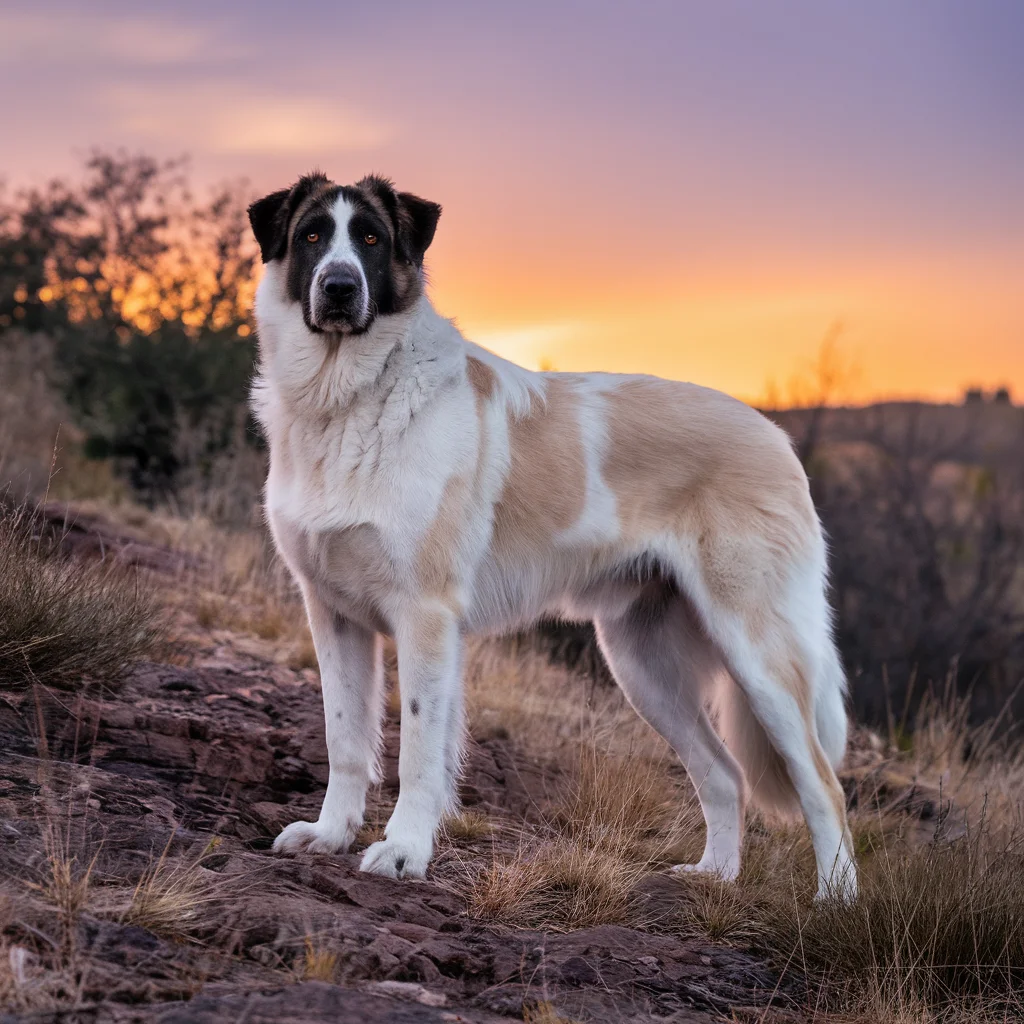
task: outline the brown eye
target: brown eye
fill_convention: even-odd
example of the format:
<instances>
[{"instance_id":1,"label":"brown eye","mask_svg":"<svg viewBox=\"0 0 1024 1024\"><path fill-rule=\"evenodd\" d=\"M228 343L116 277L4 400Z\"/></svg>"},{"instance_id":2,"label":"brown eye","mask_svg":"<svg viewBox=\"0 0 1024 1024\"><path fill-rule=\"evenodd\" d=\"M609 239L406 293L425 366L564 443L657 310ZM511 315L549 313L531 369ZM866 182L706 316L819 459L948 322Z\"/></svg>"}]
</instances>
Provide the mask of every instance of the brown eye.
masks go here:
<instances>
[{"instance_id":1,"label":"brown eye","mask_svg":"<svg viewBox=\"0 0 1024 1024\"><path fill-rule=\"evenodd\" d=\"M319 241L320 235L316 232L311 232L306 235L307 242L311 243L315 243Z\"/></svg>"},{"instance_id":2,"label":"brown eye","mask_svg":"<svg viewBox=\"0 0 1024 1024\"><path fill-rule=\"evenodd\" d=\"M364 237L364 241L366 245L372 246L377 244L378 239L376 235L372 234L366 234Z\"/></svg>"}]
</instances>

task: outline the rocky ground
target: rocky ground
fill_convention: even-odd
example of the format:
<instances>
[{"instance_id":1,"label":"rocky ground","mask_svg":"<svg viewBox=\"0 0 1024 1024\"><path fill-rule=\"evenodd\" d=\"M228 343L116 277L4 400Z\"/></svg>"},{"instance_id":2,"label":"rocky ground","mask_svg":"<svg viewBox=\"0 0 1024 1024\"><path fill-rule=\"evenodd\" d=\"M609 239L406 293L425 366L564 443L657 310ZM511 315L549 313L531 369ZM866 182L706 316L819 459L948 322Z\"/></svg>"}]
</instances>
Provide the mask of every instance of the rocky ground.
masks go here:
<instances>
[{"instance_id":1,"label":"rocky ground","mask_svg":"<svg viewBox=\"0 0 1024 1024\"><path fill-rule=\"evenodd\" d=\"M139 665L117 695L9 694L0 705L0 823L2 871L25 891L12 893L7 933L13 949L66 948L73 1008L1 1016L6 1021L471 1021L521 1020L548 1004L564 1017L599 1020L699 1020L734 1007L768 1003L778 980L750 955L696 941L611 925L560 935L496 927L468 918L456 885L393 880L358 873L358 855L279 858L268 851L274 834L287 821L316 815L328 774L318 693L303 675L219 645L185 666ZM536 769L518 761L507 740L473 742L462 798L495 818L524 814L540 779ZM62 920L53 881L55 859L80 877L89 869L89 896L74 920ZM384 779L369 816L378 819L397 794L398 723L388 721ZM169 905L118 913L118 901L131 906L124 879L148 877ZM672 879L653 877L645 886L651 902L672 899ZM25 973L31 978L36 953L29 953ZM441 860L458 852L442 845Z\"/></svg>"},{"instance_id":2,"label":"rocky ground","mask_svg":"<svg viewBox=\"0 0 1024 1024\"><path fill-rule=\"evenodd\" d=\"M359 851L377 836L397 795L398 722L392 711L385 730L384 781L371 795L366 827L350 855L278 857L269 848L284 823L317 815L329 773L315 670L288 667L273 657L273 645L220 628L188 635L168 663L138 664L117 691L0 690L0 996L7 1005L0 1022L218 1022L531 1021L536 1022L761 1019L765 1010L796 1020L803 1001L798 972L781 979L754 955L671 928L606 925L569 932L517 929L473 918L465 897L466 860L485 861L545 799L551 776L499 733L471 739L461 799L494 827L443 837L428 881L394 881L358 872ZM171 580L181 567L171 551L113 535L87 520L65 535L78 557L117 556ZM647 923L669 917L680 893L676 876L653 871L636 888Z\"/></svg>"},{"instance_id":3,"label":"rocky ground","mask_svg":"<svg viewBox=\"0 0 1024 1024\"><path fill-rule=\"evenodd\" d=\"M316 673L284 667L240 636L221 630L190 640L168 664L139 664L116 692L0 691L0 863L8 1012L1 1021L246 1021L411 1021L706 1020L732 1009L786 1001L788 991L765 965L745 953L694 939L611 925L564 933L511 929L471 918L458 884L460 850L486 854L490 833L442 841L432 879L399 882L359 873L357 851L344 856L277 857L269 851L273 836L289 820L315 818L328 777ZM462 799L492 821L521 821L542 798L547 779L505 737L471 741ZM181 569L171 552L108 531L79 516L64 538L77 557L116 557L166 575ZM373 840L397 794L398 723L392 714L385 729L384 782L373 794L361 846ZM673 899L673 878L653 875L640 889L651 910Z\"/></svg>"}]
</instances>

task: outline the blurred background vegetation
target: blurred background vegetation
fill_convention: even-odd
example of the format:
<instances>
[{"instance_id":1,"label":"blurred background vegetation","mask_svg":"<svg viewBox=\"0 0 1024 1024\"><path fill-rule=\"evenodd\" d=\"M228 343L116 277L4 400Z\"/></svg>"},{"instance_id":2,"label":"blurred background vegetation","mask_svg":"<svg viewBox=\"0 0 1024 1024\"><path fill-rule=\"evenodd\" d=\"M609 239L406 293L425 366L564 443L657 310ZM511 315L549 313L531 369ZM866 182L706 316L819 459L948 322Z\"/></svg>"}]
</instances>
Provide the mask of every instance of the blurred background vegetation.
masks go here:
<instances>
[{"instance_id":1,"label":"blurred background vegetation","mask_svg":"<svg viewBox=\"0 0 1024 1024\"><path fill-rule=\"evenodd\" d=\"M249 315L257 261L244 210L249 197L240 184L199 199L189 188L186 164L123 153L95 152L86 159L79 178L0 197L0 489L17 498L130 502L210 518L227 529L257 530L266 452L247 411L247 393L256 353ZM830 540L837 628L859 718L887 726L894 736L911 730L921 697L939 687L971 692L977 717L1011 716L1024 707L1017 692L1024 675L1024 409L1013 406L1008 393L967 392L963 406L889 403L858 409L836 407L846 367L834 328L784 408L764 410L792 434ZM529 639L599 680L606 678L590 629L551 624Z\"/></svg>"},{"instance_id":2,"label":"blurred background vegetation","mask_svg":"<svg viewBox=\"0 0 1024 1024\"><path fill-rule=\"evenodd\" d=\"M39 490L39 459L25 458L25 446L55 446L57 422L64 424L61 451L94 462L92 470L124 482L136 498L147 503L174 501L205 491L239 455L261 446L246 411L247 386L256 354L248 315L253 289L256 251L250 240L242 187L227 187L202 200L191 194L183 162L160 162L146 156L95 152L86 160L80 181L53 180L44 186L0 198L0 366L5 392L0 458L7 449L7 477L30 494ZM221 515L244 516L258 497L258 486L237 494ZM56 483L76 498L69 471Z\"/></svg>"}]
</instances>

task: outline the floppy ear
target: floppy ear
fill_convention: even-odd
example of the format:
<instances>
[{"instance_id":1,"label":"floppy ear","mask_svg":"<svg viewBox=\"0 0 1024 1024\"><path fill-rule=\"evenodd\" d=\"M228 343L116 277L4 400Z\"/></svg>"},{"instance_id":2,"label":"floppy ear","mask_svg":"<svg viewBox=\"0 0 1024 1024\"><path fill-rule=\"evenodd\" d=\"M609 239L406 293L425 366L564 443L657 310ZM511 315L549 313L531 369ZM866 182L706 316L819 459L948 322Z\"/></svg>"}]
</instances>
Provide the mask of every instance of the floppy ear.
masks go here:
<instances>
[{"instance_id":1,"label":"floppy ear","mask_svg":"<svg viewBox=\"0 0 1024 1024\"><path fill-rule=\"evenodd\" d=\"M251 228L260 247L263 263L282 258L287 250L287 235L290 218L301 202L314 191L329 184L329 179L321 172L315 171L304 176L289 189L279 190L251 204L248 209Z\"/></svg>"},{"instance_id":2,"label":"floppy ear","mask_svg":"<svg viewBox=\"0 0 1024 1024\"><path fill-rule=\"evenodd\" d=\"M442 209L440 205L420 198L410 193L397 193L390 179L377 175L369 175L357 183L357 187L363 188L375 194L385 207L392 220L395 229L397 248L400 257L420 267L426 251L432 241Z\"/></svg>"},{"instance_id":3,"label":"floppy ear","mask_svg":"<svg viewBox=\"0 0 1024 1024\"><path fill-rule=\"evenodd\" d=\"M261 252L261 259L264 264L284 256L287 246L287 231L289 200L292 189L282 189L252 203L248 208L249 221Z\"/></svg>"},{"instance_id":4,"label":"floppy ear","mask_svg":"<svg viewBox=\"0 0 1024 1024\"><path fill-rule=\"evenodd\" d=\"M403 246L411 262L421 266L426 251L432 242L442 209L440 205L418 197L410 193L397 193L397 218L399 233Z\"/></svg>"}]
</instances>

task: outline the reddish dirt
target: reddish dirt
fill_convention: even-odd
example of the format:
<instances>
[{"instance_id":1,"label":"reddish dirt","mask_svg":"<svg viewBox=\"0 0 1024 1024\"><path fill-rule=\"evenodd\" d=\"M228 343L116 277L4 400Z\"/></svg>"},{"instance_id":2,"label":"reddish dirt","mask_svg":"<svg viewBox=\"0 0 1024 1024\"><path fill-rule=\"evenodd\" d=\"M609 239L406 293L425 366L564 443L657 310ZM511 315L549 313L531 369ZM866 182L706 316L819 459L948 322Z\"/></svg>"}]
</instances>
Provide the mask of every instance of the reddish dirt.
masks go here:
<instances>
[{"instance_id":1,"label":"reddish dirt","mask_svg":"<svg viewBox=\"0 0 1024 1024\"><path fill-rule=\"evenodd\" d=\"M269 851L274 834L291 819L316 817L328 776L320 701L312 672L296 672L250 653L223 637L192 649L182 665L138 665L116 694L0 690L0 922L6 947L18 949L31 987L56 966L70 979L51 1007L0 1014L0 1022L359 1022L488 1022L536 1017L538 1004L548 1003L564 1020L705 1022L740 1008L793 1005L800 995L752 955L690 936L608 925L565 934L509 928L469 916L454 868L467 844L443 842L428 881L395 881L359 873L358 854L280 858ZM497 821L529 818L545 790L545 775L503 738L471 741L462 799ZM158 863L164 879L180 870L207 898L172 925L144 927L101 909L105 893L130 886ZM44 897L55 845L81 876L94 858L85 910L61 914ZM379 828L397 795L398 725L390 717L385 734L384 781L370 801L368 821ZM655 909L674 900L674 878L654 875L638 893ZM171 556L134 548L133 559L153 566ZM308 981L310 953L326 956L327 966Z\"/></svg>"},{"instance_id":2,"label":"reddish dirt","mask_svg":"<svg viewBox=\"0 0 1024 1024\"><path fill-rule=\"evenodd\" d=\"M167 850L167 865L192 864L215 836L220 842L194 872L215 888L222 878L227 893L190 928L185 942L82 912L74 938L82 987L78 1013L0 1017L7 1020L172 1021L414 1021L522 1019L531 1002L550 1001L566 1016L597 1020L701 1020L707 1012L766 1003L777 982L769 970L746 954L695 940L607 925L564 935L509 929L471 919L453 886L376 878L358 873L358 855L278 858L268 849L282 822L316 814L328 774L318 696L309 683L283 680L280 666L239 665L234 668L141 665L117 695L98 699L40 692L5 695L0 705L2 870L10 879L39 883L48 873L43 837L50 822L81 868L99 850L92 876L92 890L139 876ZM463 797L495 816L528 813L537 770L519 762L505 740L473 744ZM337 955L337 984L298 982L308 936ZM52 920L20 925L15 914L6 937L29 948L60 944ZM386 735L386 778L370 817L382 812L396 796L397 725L391 721ZM654 877L646 887L651 900L671 899L672 880ZM371 986L374 982L398 982L397 995ZM417 997L445 1003L435 1008L413 1001ZM45 722L46 744L40 744L38 722Z\"/></svg>"}]
</instances>

